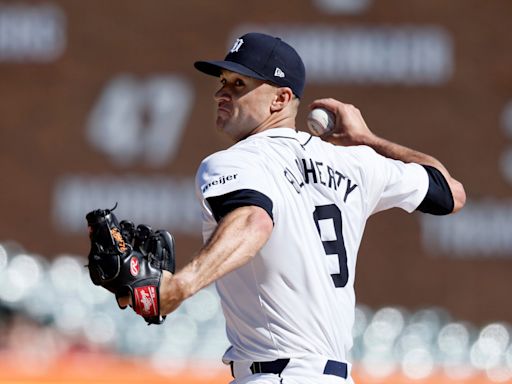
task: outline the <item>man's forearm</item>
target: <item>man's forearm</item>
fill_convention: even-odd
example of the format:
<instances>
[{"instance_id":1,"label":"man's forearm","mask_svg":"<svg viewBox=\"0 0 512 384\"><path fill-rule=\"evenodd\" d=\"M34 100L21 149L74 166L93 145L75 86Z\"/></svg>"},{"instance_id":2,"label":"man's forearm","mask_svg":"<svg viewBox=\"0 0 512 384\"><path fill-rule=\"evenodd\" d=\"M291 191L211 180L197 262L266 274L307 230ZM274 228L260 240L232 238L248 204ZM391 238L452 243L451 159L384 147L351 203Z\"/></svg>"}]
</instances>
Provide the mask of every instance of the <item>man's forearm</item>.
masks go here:
<instances>
[{"instance_id":1,"label":"man's forearm","mask_svg":"<svg viewBox=\"0 0 512 384\"><path fill-rule=\"evenodd\" d=\"M368 145L378 153L386 157L402 161L406 163L415 163L425 165L429 165L437 169L448 179L450 176L447 170L440 161L431 156L404 146L373 135L362 144Z\"/></svg>"},{"instance_id":2,"label":"man's forearm","mask_svg":"<svg viewBox=\"0 0 512 384\"><path fill-rule=\"evenodd\" d=\"M336 119L334 131L322 138L336 145L350 146L353 145L366 145L372 148L378 153L386 157L402 161L408 163L416 163L431 166L437 169L444 177L450 188L454 202L453 212L459 211L465 203L466 197L464 189L461 183L451 177L449 173L442 163L433 157L423 153L389 141L373 134L368 127L362 116L360 111L353 105L343 103L331 98L315 100L309 108L324 107L335 113Z\"/></svg>"},{"instance_id":3,"label":"man's forearm","mask_svg":"<svg viewBox=\"0 0 512 384\"><path fill-rule=\"evenodd\" d=\"M402 161L406 163L414 163L432 166L442 173L451 190L454 203L453 212L456 212L462 208L465 203L466 195L462 184L453 178L441 162L431 156L379 137L372 134L363 142L361 144L367 145L374 149L378 153L386 157Z\"/></svg>"}]
</instances>

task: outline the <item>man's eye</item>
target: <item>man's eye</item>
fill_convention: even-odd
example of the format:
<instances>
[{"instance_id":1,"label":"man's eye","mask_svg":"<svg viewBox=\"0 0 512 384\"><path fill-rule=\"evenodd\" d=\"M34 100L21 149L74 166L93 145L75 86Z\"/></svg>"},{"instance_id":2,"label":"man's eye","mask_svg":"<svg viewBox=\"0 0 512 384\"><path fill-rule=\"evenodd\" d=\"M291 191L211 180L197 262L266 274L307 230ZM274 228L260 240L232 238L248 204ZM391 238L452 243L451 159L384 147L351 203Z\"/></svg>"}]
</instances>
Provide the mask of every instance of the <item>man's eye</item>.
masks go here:
<instances>
[{"instance_id":1,"label":"man's eye","mask_svg":"<svg viewBox=\"0 0 512 384\"><path fill-rule=\"evenodd\" d=\"M221 79L220 81L222 85L225 85L226 83L226 79Z\"/></svg>"},{"instance_id":2,"label":"man's eye","mask_svg":"<svg viewBox=\"0 0 512 384\"><path fill-rule=\"evenodd\" d=\"M243 86L244 84L245 83L241 80L236 80L235 82L235 86Z\"/></svg>"}]
</instances>

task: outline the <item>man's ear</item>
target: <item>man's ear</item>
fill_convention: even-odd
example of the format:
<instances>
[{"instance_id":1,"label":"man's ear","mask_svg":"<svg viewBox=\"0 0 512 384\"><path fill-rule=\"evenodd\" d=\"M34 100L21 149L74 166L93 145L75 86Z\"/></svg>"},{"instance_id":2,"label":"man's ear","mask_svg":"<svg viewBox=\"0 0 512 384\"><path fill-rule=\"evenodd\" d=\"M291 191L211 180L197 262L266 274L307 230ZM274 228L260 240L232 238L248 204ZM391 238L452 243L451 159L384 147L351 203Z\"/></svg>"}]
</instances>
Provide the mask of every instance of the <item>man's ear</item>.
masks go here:
<instances>
[{"instance_id":1,"label":"man's ear","mask_svg":"<svg viewBox=\"0 0 512 384\"><path fill-rule=\"evenodd\" d=\"M286 87L278 87L280 88L276 88L276 91L271 106L270 105L271 112L275 112L279 111L283 109L290 103L293 98L293 93L290 88Z\"/></svg>"}]
</instances>

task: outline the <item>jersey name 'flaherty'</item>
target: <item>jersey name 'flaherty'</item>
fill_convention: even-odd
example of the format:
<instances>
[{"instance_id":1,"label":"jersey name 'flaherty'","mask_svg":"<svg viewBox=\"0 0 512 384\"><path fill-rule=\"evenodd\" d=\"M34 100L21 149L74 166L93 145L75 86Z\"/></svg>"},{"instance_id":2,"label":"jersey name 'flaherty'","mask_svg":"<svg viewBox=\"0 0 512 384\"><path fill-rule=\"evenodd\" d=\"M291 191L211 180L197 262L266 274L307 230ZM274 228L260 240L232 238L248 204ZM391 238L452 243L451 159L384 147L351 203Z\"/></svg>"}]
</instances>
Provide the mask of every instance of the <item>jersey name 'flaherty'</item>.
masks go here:
<instances>
[{"instance_id":1,"label":"jersey name 'flaherty'","mask_svg":"<svg viewBox=\"0 0 512 384\"><path fill-rule=\"evenodd\" d=\"M226 352L225 360L271 361L280 358L319 356L339 361L346 361L347 354L352 345L352 330L355 306L354 281L357 254L367 218L373 213L393 207L400 207L409 212L415 210L427 193L428 177L424 168L417 164L409 164L384 158L367 146L346 147L334 146L306 133L287 128L275 128L253 135L227 149L207 157L201 164L197 174L197 192L203 206L203 236L206 241L218 224L211 203L215 199L228 199L234 194L244 204L260 205L268 211L274 224L270 239L251 261L221 278L216 283L226 320L227 335L232 347Z\"/></svg>"}]
</instances>

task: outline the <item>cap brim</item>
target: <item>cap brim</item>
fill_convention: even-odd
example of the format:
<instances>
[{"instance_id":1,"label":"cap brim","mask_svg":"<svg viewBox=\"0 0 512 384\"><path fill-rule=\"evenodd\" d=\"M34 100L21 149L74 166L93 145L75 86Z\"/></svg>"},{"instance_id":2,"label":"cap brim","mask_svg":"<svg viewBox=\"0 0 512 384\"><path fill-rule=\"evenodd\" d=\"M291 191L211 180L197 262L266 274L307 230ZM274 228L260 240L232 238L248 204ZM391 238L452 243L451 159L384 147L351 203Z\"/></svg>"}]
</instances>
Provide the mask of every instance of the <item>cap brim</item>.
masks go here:
<instances>
[{"instance_id":1,"label":"cap brim","mask_svg":"<svg viewBox=\"0 0 512 384\"><path fill-rule=\"evenodd\" d=\"M206 74L214 76L219 77L223 69L244 75L250 77L262 80L267 80L265 77L250 69L240 64L230 61L198 61L194 63L194 67L198 70Z\"/></svg>"}]
</instances>

